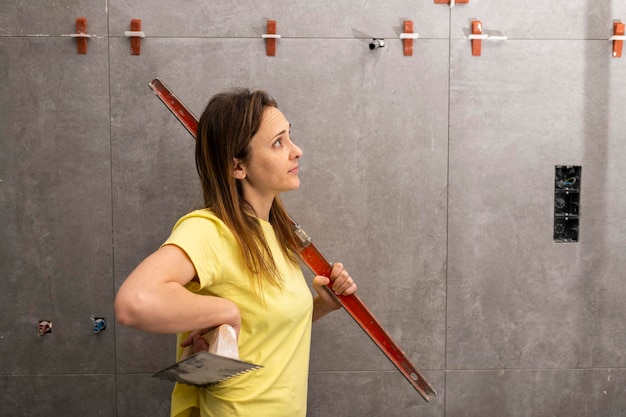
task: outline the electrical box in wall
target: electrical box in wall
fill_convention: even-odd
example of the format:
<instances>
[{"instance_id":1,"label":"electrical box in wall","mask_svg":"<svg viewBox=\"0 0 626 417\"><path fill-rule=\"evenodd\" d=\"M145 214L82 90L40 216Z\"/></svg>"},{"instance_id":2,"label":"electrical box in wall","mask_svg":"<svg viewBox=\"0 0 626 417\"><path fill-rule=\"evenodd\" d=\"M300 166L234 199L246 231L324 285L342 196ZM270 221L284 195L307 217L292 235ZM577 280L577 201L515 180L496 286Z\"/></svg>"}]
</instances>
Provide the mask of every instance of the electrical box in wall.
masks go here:
<instances>
[{"instance_id":1,"label":"electrical box in wall","mask_svg":"<svg viewBox=\"0 0 626 417\"><path fill-rule=\"evenodd\" d=\"M556 165L555 170L554 214L554 229L553 238L555 242L578 242L579 236L580 211L581 171L581 166L574 166Z\"/></svg>"}]
</instances>

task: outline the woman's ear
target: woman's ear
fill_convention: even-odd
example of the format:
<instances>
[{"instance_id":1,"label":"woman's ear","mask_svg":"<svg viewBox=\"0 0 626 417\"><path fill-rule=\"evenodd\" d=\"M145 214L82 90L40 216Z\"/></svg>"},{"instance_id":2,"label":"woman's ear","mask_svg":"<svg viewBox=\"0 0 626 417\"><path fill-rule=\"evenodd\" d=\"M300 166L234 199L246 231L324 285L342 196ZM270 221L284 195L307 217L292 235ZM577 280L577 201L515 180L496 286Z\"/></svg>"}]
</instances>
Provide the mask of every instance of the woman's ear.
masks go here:
<instances>
[{"instance_id":1,"label":"woman's ear","mask_svg":"<svg viewBox=\"0 0 626 417\"><path fill-rule=\"evenodd\" d=\"M246 178L246 172L241 160L237 158L233 158L233 175L235 179L237 179L242 180Z\"/></svg>"}]
</instances>

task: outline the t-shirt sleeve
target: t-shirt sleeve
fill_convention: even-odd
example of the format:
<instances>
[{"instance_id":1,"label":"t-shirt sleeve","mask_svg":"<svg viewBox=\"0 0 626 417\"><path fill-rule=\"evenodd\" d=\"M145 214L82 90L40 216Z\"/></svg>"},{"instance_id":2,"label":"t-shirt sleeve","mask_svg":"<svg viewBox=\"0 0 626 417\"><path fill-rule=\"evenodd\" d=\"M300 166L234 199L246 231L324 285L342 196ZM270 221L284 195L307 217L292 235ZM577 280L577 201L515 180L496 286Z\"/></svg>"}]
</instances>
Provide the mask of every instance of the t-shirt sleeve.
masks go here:
<instances>
[{"instance_id":1,"label":"t-shirt sleeve","mask_svg":"<svg viewBox=\"0 0 626 417\"><path fill-rule=\"evenodd\" d=\"M175 245L182 249L190 259L194 266L200 283L199 288L190 288L192 291L202 289L212 284L219 275L223 249L223 240L221 234L221 226L215 221L205 217L189 217L180 220L175 226L169 238L164 242L163 246L170 244Z\"/></svg>"}]
</instances>

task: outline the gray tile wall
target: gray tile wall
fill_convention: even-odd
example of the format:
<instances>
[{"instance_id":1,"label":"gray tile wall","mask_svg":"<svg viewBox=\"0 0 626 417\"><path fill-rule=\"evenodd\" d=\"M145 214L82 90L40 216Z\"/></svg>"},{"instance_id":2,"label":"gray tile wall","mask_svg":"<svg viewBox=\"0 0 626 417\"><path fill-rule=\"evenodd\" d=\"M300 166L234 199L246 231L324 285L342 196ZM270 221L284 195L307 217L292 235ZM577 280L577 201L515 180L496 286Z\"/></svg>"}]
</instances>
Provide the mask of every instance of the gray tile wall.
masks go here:
<instances>
[{"instance_id":1,"label":"gray tile wall","mask_svg":"<svg viewBox=\"0 0 626 417\"><path fill-rule=\"evenodd\" d=\"M301 190L283 196L290 211L330 259L343 261L358 281L360 297L440 393L426 404L344 311L314 325L308 416L523 416L626 417L626 337L625 228L626 200L624 121L626 117L626 58L611 58L612 21L626 18L626 0L579 0L495 2L476 0L450 8L430 0L373 2L324 1L156 2L122 0L23 2L8 0L0 7L0 295L0 414L15 416L168 416L170 385L149 375L173 361L174 337L151 335L115 326L112 308L114 291L138 262L161 244L177 218L201 202L193 159L193 140L146 87L151 78L161 77L197 115L212 94L234 84L270 90L293 125L292 134L303 150ZM579 243L555 244L552 239L554 165L582 165L581 229ZM472 58L467 34L471 19L481 19L486 32L510 37L505 41L484 41L482 56ZM132 57L124 34L133 18L143 19L142 55ZM412 58L403 56L399 37L404 19L413 19L418 38ZM278 20L277 57L267 57L261 36L267 19ZM73 38L76 17L88 17L88 54L78 56ZM41 319L53 321L52 333L37 338L37 324ZM106 317L108 329L95 335L93 317ZM386 47L370 52L368 44L372 37L387 39Z\"/></svg>"}]
</instances>

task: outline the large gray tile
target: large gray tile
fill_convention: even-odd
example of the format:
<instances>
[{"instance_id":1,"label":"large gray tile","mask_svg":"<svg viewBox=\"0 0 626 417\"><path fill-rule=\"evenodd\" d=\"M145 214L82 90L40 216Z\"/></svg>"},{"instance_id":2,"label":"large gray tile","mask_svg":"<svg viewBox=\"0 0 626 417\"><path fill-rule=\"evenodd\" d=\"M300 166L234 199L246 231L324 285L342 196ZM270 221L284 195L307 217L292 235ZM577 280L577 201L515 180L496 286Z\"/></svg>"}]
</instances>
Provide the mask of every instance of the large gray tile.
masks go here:
<instances>
[{"instance_id":1,"label":"large gray tile","mask_svg":"<svg viewBox=\"0 0 626 417\"><path fill-rule=\"evenodd\" d=\"M584 370L568 369L570 370L519 370L446 372L447 398L452 399L446 402L445 415L452 417L540 417L557 416L580 417L594 416L611 417L621 417L625 415L626 405L626 376L623 369L606 369Z\"/></svg>"},{"instance_id":2,"label":"large gray tile","mask_svg":"<svg viewBox=\"0 0 626 417\"><path fill-rule=\"evenodd\" d=\"M165 76L166 83L175 79L155 66L154 56L159 56L167 62L166 49L152 50L146 47L141 56L130 56L126 39L111 39L111 129L113 199L116 284L117 288L139 262L163 243L178 218L198 205L201 200L193 153L194 143L192 139L150 90L147 84L158 75ZM117 334L117 372L154 372L172 363L174 359L175 340L174 336L148 334L130 329L120 328Z\"/></svg>"},{"instance_id":3,"label":"large gray tile","mask_svg":"<svg viewBox=\"0 0 626 417\"><path fill-rule=\"evenodd\" d=\"M93 316L113 319L111 301L113 293L112 267L110 158L106 43L101 40L93 41L89 55L77 55L74 48L66 48L63 40L48 38L1 38L0 70L2 74L0 112L2 131L0 145L0 233L4 241L0 247L0 291L5 299L0 305L0 321L3 335L0 345L0 368L15 374L112 371L113 330L98 334L93 333ZM38 320L52 320L54 333L38 339L36 335Z\"/></svg>"},{"instance_id":4,"label":"large gray tile","mask_svg":"<svg viewBox=\"0 0 626 417\"><path fill-rule=\"evenodd\" d=\"M623 263L624 226L621 220L619 198L608 197L626 185L620 177L614 152L624 148L611 137L619 136L614 129L626 115L624 108L613 104L624 97L623 69L610 56L603 41L516 41L473 58L459 40L453 43L451 92L448 291L448 365L451 369L574 367L596 366L621 367L626 359L621 351L626 339L621 323L626 319L626 311L620 307L625 291L619 264ZM577 244L556 244L552 241L554 165L577 164L583 166L581 210L581 241Z\"/></svg>"},{"instance_id":5,"label":"large gray tile","mask_svg":"<svg viewBox=\"0 0 626 417\"><path fill-rule=\"evenodd\" d=\"M66 375L52 376L48 375L28 376L13 376L1 375L0 380L1 389L0 394L0 410L4 416L25 417L45 417L56 416L107 417L116 415L115 377L111 375L102 375L98 376L90 375Z\"/></svg>"},{"instance_id":6,"label":"large gray tile","mask_svg":"<svg viewBox=\"0 0 626 417\"><path fill-rule=\"evenodd\" d=\"M343 372L321 373L314 372L310 374L309 379L310 392L308 402L308 417L336 416L347 417L376 417L381 416L390 417L399 416L440 417L444 416L444 397L443 386L444 374L439 372L429 372L424 375L438 391L438 396L427 403L412 386L404 381L400 374L381 372Z\"/></svg>"},{"instance_id":7,"label":"large gray tile","mask_svg":"<svg viewBox=\"0 0 626 417\"><path fill-rule=\"evenodd\" d=\"M169 417L170 413L171 394L174 384L171 382L155 378L148 374L118 374L116 378L117 398L117 417L135 417L140 416L163 417Z\"/></svg>"}]
</instances>

